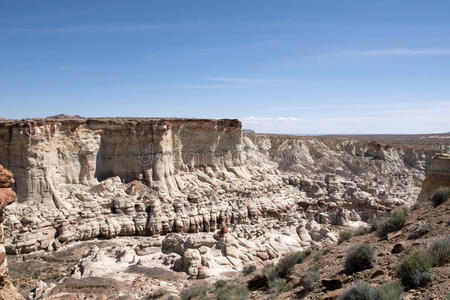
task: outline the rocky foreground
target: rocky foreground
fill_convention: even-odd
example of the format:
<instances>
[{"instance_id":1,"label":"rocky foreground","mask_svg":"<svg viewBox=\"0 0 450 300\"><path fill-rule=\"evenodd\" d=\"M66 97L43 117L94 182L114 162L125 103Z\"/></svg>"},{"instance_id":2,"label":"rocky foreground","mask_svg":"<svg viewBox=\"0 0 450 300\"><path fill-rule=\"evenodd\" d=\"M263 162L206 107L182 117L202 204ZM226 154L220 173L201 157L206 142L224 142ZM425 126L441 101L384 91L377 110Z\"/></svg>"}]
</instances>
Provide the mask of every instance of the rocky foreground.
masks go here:
<instances>
[{"instance_id":1,"label":"rocky foreground","mask_svg":"<svg viewBox=\"0 0 450 300\"><path fill-rule=\"evenodd\" d=\"M387 214L395 207L414 203L418 196L426 173L432 170L431 157L449 148L448 139L439 139L439 143L387 143L336 137L299 137L272 135L243 134L238 120L50 118L18 121L0 120L0 162L15 174L18 201L5 209L5 248L10 257L10 271L23 295L32 299L58 299L64 295L73 299L86 299L93 295L114 299L122 297L145 298L161 287L175 294L194 281L236 278L249 266L261 267L289 252L336 245L341 227L355 227Z\"/></svg>"}]
</instances>

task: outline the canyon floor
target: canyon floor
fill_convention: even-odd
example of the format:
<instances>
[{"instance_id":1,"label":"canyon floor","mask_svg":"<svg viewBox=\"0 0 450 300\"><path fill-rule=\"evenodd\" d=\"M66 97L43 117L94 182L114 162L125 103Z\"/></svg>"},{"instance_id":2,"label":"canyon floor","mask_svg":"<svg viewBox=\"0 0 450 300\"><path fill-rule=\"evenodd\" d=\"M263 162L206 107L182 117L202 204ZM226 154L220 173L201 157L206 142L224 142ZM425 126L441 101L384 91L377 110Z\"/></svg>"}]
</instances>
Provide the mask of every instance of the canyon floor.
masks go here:
<instances>
[{"instance_id":1,"label":"canyon floor","mask_svg":"<svg viewBox=\"0 0 450 300\"><path fill-rule=\"evenodd\" d=\"M296 265L282 287L277 289L270 288L267 283L262 283L256 288L248 293L248 299L334 299L347 288L360 281L367 282L374 287L400 281L396 275L396 268L407 255L418 250L425 250L435 239L450 238L450 200L435 209L430 203L424 203L417 209L410 212L403 228L385 238L378 237L375 232L353 237L338 244L315 249L302 263ZM30 254L19 256L8 256L10 273L14 283L25 298L31 294L39 298L48 285L54 286L45 298L52 299L130 299L131 295L139 295L144 299L168 299L172 296L175 300L182 289L191 289L196 286L207 287L207 291L200 297L192 299L216 299L214 280L188 280L186 274L159 267L147 268L137 264L118 274L118 278L133 274L138 275L131 285L110 276L76 279L72 276L84 254L94 247L105 250L109 247L121 247L125 244L132 244L133 238L118 238L113 240L102 240L78 242L53 252ZM426 287L409 290L402 295L403 299L444 299L450 291L450 265L430 269L433 275L431 283ZM346 250L353 244L367 243L374 247L376 259L373 267L349 276L344 273L344 263ZM231 272L222 278L246 288L264 275L264 265L247 275L240 272ZM319 266L320 279L312 290L305 290L301 280L310 266ZM412 239L411 232L422 226L428 226L428 231L422 236ZM162 290L164 295L157 297Z\"/></svg>"}]
</instances>

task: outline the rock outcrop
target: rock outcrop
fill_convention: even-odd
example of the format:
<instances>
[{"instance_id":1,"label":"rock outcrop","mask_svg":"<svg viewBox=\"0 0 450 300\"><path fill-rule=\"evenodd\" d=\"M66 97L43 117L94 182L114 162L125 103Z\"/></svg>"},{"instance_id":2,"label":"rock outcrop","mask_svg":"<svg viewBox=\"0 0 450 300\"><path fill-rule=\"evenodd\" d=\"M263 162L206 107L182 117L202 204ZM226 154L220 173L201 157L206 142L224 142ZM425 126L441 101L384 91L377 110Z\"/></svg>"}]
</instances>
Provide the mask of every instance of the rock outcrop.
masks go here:
<instances>
[{"instance_id":1,"label":"rock outcrop","mask_svg":"<svg viewBox=\"0 0 450 300\"><path fill-rule=\"evenodd\" d=\"M422 185L422 189L418 197L418 201L428 201L436 190L441 187L450 187L450 154L441 153L436 155L432 158L430 170L424 181Z\"/></svg>"},{"instance_id":2,"label":"rock outcrop","mask_svg":"<svg viewBox=\"0 0 450 300\"><path fill-rule=\"evenodd\" d=\"M9 300L23 299L20 295L16 290L11 281L8 274L8 268L7 263L6 252L3 243L4 243L3 230L3 209L8 205L12 204L15 200L15 194L11 188L14 183L14 180L11 172L0 165L0 299Z\"/></svg>"}]
</instances>

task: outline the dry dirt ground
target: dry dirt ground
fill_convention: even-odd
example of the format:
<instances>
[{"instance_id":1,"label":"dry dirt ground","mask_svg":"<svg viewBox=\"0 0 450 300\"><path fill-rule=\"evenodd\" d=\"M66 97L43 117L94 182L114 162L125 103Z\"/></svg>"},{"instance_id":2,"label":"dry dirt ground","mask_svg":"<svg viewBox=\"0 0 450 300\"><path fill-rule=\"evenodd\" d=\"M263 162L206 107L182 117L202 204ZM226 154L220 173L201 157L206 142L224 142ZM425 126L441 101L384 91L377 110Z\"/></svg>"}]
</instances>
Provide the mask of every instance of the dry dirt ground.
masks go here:
<instances>
[{"instance_id":1,"label":"dry dirt ground","mask_svg":"<svg viewBox=\"0 0 450 300\"><path fill-rule=\"evenodd\" d=\"M276 295L262 291L252 292L251 299L334 299L347 288L360 281L364 281L375 287L386 283L399 282L395 274L395 269L408 254L418 250L424 250L435 239L450 238L450 201L434 208L430 205L411 211L405 225L400 231L389 234L388 239L381 239L374 233L354 237L347 241L337 245L315 251L302 263L295 266L294 271L288 279L293 290ZM439 267L431 268L432 281L427 287L409 291L404 293L404 299L447 299L450 289L450 264ZM357 243L368 243L374 247L376 259L373 268L369 269L347 276L344 271L345 254L348 247ZM300 279L306 269L316 263L320 265L320 280L318 286L310 293L304 292ZM408 239L409 234L417 225L430 224L430 232L417 239ZM329 280L337 278L335 289L326 288L321 280ZM394 254L393 247L401 243L403 250L399 253ZM247 275L246 279L252 277Z\"/></svg>"},{"instance_id":2,"label":"dry dirt ground","mask_svg":"<svg viewBox=\"0 0 450 300\"><path fill-rule=\"evenodd\" d=\"M55 252L43 252L43 251L25 255L8 255L8 269L14 284L22 295L26 298L32 289L36 286L37 282L41 280L47 283L56 283L65 277L68 277L78 263L83 254L95 244L101 247L112 243L108 241L89 241L74 244L63 250Z\"/></svg>"}]
</instances>

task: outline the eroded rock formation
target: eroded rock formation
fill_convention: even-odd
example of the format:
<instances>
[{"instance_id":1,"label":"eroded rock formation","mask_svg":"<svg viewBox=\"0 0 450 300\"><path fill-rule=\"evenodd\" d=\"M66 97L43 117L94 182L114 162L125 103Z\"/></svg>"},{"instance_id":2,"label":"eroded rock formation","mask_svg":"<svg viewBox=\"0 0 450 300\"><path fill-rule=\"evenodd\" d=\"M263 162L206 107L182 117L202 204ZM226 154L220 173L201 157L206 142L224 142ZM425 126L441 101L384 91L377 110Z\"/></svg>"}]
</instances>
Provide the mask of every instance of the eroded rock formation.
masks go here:
<instances>
[{"instance_id":1,"label":"eroded rock formation","mask_svg":"<svg viewBox=\"0 0 450 300\"><path fill-rule=\"evenodd\" d=\"M107 249L93 249L84 257L76 274L80 279L98 275L105 261L117 261L116 274L129 268L149 268L158 265L185 272L192 278L214 277L231 270L241 270L246 264L260 264L290 251L337 242L337 226L357 226L400 205L416 201L431 156L439 149L368 142L344 138L321 138L272 135L242 134L240 121L234 120L130 119L103 119L65 118L0 122L0 161L17 174L16 189L20 200L7 209L6 228L6 249L11 254L27 253L39 250L52 251L73 242L98 238L110 238L130 236L146 236L131 240L126 246ZM216 232L228 228L221 236Z\"/></svg>"},{"instance_id":2,"label":"eroded rock formation","mask_svg":"<svg viewBox=\"0 0 450 300\"><path fill-rule=\"evenodd\" d=\"M422 189L418 197L418 201L428 201L433 194L438 188L443 187L450 187L450 154L443 153L439 153L432 158L430 170L425 179L422 185Z\"/></svg>"},{"instance_id":3,"label":"eroded rock formation","mask_svg":"<svg viewBox=\"0 0 450 300\"><path fill-rule=\"evenodd\" d=\"M8 300L23 299L17 292L11 281L9 277L8 272L6 253L4 246L3 225L3 211L6 206L12 204L15 200L15 194L11 187L14 183L14 180L11 172L0 165L0 299Z\"/></svg>"}]
</instances>

